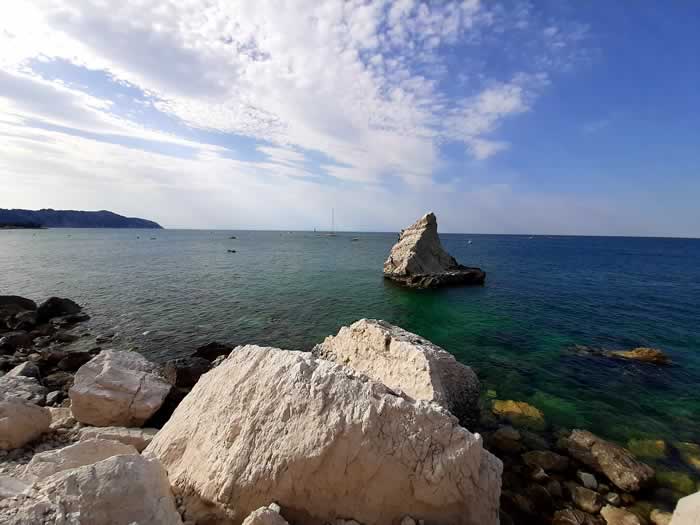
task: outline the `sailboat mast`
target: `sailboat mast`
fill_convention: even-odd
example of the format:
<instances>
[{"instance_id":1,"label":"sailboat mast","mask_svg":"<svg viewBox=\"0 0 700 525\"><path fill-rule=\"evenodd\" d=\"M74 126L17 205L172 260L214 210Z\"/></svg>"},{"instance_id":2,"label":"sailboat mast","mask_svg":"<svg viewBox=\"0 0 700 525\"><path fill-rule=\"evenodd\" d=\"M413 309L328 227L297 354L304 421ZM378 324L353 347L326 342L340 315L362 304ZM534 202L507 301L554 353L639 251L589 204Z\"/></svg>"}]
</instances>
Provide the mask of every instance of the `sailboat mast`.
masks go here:
<instances>
[{"instance_id":1,"label":"sailboat mast","mask_svg":"<svg viewBox=\"0 0 700 525\"><path fill-rule=\"evenodd\" d=\"M334 208L332 208L332 233L335 233L334 220Z\"/></svg>"}]
</instances>

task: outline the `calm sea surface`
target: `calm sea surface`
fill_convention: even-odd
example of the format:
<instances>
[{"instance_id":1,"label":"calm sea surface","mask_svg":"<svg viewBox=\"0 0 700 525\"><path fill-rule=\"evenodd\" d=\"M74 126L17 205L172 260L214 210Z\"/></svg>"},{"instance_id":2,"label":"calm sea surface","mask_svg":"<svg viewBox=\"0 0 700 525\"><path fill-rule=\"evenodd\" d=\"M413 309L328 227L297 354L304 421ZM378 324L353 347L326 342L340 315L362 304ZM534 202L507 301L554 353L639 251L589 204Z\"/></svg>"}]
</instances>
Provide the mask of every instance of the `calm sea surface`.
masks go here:
<instances>
[{"instance_id":1,"label":"calm sea surface","mask_svg":"<svg viewBox=\"0 0 700 525\"><path fill-rule=\"evenodd\" d=\"M73 298L86 307L94 331L118 331L123 342L158 360L189 354L197 345L214 340L275 346L306 351L342 326L364 317L385 319L432 340L476 369L485 387L499 398L525 400L543 410L550 421L569 427L580 426L622 442L644 437L700 442L700 240L476 235L442 235L443 245L463 263L482 267L488 273L485 287L417 291L402 289L383 279L380 269L397 234L341 234L330 238L307 232L89 230L0 231L0 294L17 293L38 300L53 294ZM573 352L576 344L601 349L626 349L638 346L655 346L666 352L675 364L664 368L620 362Z\"/></svg>"}]
</instances>

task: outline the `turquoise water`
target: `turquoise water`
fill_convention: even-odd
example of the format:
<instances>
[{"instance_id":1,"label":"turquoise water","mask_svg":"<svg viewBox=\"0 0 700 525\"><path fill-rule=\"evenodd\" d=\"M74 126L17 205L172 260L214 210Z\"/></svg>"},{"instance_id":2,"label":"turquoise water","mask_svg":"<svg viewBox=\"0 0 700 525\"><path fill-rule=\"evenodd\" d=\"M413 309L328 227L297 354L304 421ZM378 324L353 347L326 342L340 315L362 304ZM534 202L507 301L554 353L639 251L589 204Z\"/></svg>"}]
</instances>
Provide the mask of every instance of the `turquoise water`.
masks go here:
<instances>
[{"instance_id":1,"label":"turquoise water","mask_svg":"<svg viewBox=\"0 0 700 525\"><path fill-rule=\"evenodd\" d=\"M212 340L270 345L306 351L342 326L363 317L382 318L431 339L476 369L486 389L495 390L498 397L525 400L541 408L551 422L567 427L580 426L625 443L632 436L700 442L700 240L472 235L442 235L443 243L462 263L481 266L488 274L485 287L417 291L400 288L382 278L380 268L397 234L342 234L330 238L306 232L79 230L0 231L0 293L18 293L38 300L52 294L75 298L87 308L95 331L117 330L128 344L157 360L190 353L195 346ZM615 350L647 345L665 350L675 364L665 368L619 362L572 352L575 344Z\"/></svg>"}]
</instances>

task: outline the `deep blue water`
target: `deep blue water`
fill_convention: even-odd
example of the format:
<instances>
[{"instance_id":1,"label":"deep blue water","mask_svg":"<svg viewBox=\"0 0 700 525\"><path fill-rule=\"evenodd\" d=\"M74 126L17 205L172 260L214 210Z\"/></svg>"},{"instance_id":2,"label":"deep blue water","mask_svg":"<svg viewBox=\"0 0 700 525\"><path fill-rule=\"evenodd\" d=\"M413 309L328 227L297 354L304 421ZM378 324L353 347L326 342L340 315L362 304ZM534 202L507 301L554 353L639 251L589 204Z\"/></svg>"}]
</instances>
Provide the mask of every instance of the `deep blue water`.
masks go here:
<instances>
[{"instance_id":1,"label":"deep blue water","mask_svg":"<svg viewBox=\"0 0 700 525\"><path fill-rule=\"evenodd\" d=\"M348 233L329 238L308 232L80 230L0 231L0 293L17 293L39 300L52 294L75 298L88 309L94 331L117 330L125 343L158 360L189 353L195 346L213 340L271 345L305 351L342 326L363 317L381 318L427 337L476 369L486 389L500 398L525 400L541 408L551 422L568 427L581 426L622 442L637 436L700 442L700 240L477 235L441 235L446 248L464 264L481 266L488 274L485 287L417 291L400 288L382 278L381 267L397 234ZM674 363L666 368L624 363L571 351L576 344L601 349L625 349L643 345L661 348Z\"/></svg>"}]
</instances>

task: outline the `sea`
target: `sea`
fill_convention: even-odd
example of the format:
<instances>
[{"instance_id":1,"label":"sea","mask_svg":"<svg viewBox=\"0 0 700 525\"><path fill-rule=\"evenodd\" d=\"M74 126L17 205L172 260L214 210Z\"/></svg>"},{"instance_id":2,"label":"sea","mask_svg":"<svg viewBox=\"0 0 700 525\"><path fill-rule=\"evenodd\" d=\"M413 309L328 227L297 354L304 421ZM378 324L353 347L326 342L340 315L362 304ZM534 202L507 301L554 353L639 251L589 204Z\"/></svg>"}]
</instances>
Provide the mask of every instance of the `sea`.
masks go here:
<instances>
[{"instance_id":1,"label":"sea","mask_svg":"<svg viewBox=\"0 0 700 525\"><path fill-rule=\"evenodd\" d=\"M477 371L486 398L524 400L542 410L550 423L567 428L584 428L624 444L636 439L700 442L700 243L698 239L441 234L443 246L463 264L481 267L487 274L485 286L419 290L406 289L382 278L382 265L398 233L338 233L334 236L301 231L238 231L51 229L0 231L0 294L18 294L39 301L52 295L73 298L93 317L89 324L94 333L117 332L117 341L157 361L188 355L199 345L212 341L270 346L307 352L341 327L362 318L380 318L428 338ZM599 351L632 349L641 346L660 348L673 362L668 367L622 361L597 355Z\"/></svg>"}]
</instances>

